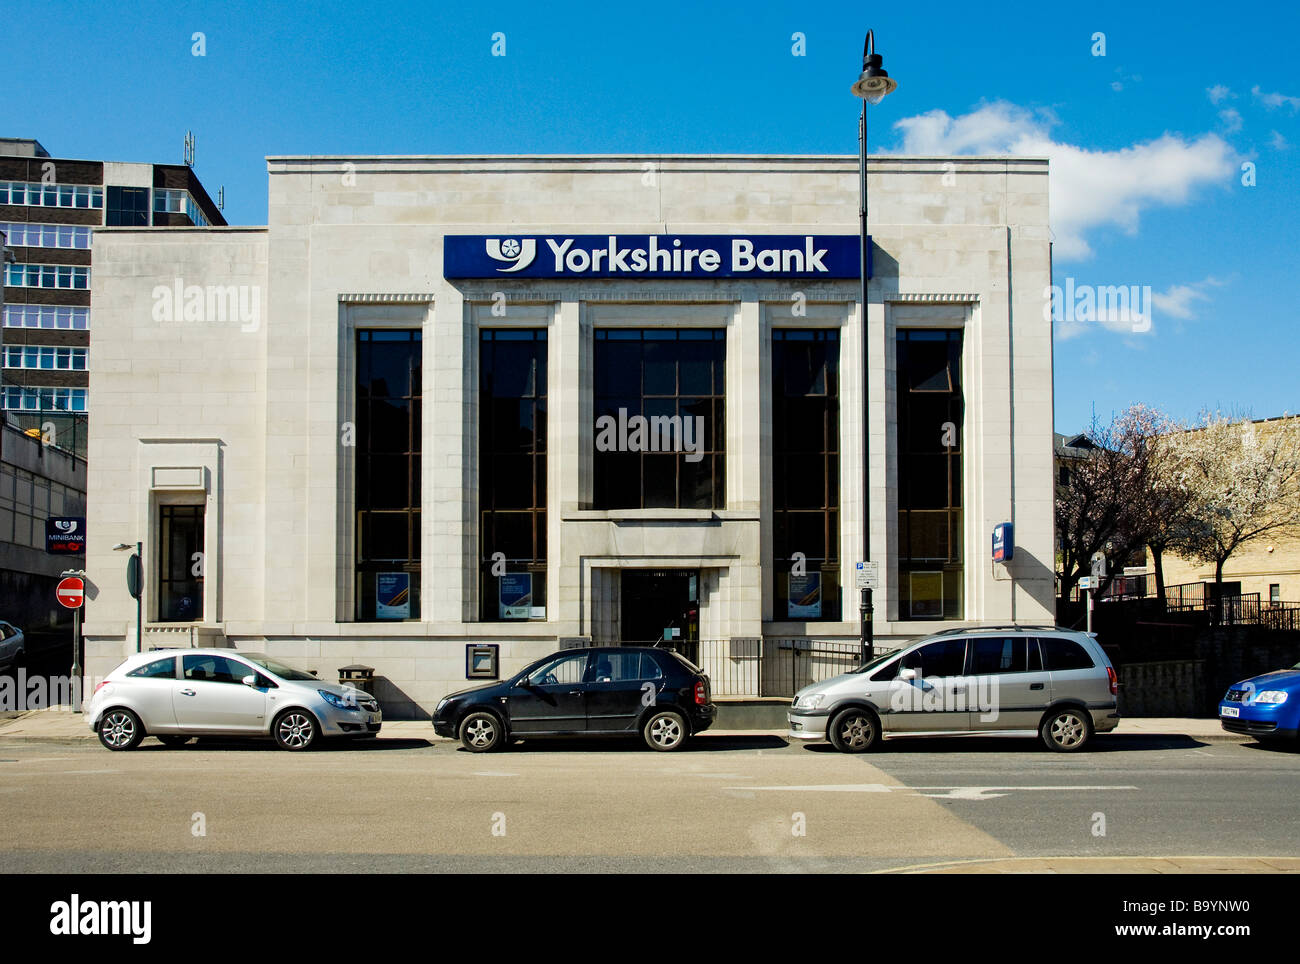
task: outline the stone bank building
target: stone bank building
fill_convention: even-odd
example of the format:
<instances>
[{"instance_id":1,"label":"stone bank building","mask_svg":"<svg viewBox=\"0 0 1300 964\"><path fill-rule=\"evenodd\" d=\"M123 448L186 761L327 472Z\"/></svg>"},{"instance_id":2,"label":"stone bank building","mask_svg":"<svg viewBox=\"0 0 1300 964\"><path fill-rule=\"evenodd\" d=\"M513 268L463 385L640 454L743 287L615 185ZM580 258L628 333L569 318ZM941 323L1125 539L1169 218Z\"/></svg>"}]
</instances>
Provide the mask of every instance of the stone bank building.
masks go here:
<instances>
[{"instance_id":1,"label":"stone bank building","mask_svg":"<svg viewBox=\"0 0 1300 964\"><path fill-rule=\"evenodd\" d=\"M218 645L268 653L331 677L350 663L375 667L376 691L390 717L421 716L497 656L502 676L562 646L667 640L706 665L720 695L759 696L761 662L818 640L854 643L859 629L855 564L864 557L864 506L878 578L875 631L881 645L960 625L1053 621L1052 339L1043 299L1052 279L1045 159L882 157L870 161L870 283L865 315L859 302L857 158L834 156L271 157L267 227L103 228L94 234L96 333L89 385L96 404L89 449L87 673L98 676L136 648L136 609L115 544L143 544L142 646ZM993 562L992 531L1012 524L1014 557Z\"/></svg>"}]
</instances>

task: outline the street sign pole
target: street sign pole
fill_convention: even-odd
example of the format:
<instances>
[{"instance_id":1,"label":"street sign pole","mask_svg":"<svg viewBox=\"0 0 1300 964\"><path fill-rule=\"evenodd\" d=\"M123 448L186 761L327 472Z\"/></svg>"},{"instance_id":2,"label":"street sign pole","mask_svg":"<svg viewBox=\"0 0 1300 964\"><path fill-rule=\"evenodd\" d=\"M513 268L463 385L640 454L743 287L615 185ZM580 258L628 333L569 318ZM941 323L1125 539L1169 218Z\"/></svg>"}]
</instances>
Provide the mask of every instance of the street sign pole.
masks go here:
<instances>
[{"instance_id":1,"label":"street sign pole","mask_svg":"<svg viewBox=\"0 0 1300 964\"><path fill-rule=\"evenodd\" d=\"M80 658L80 616L81 608L73 609L73 638L72 643L73 649L72 662L73 712L80 712L82 705L81 697L83 688L82 673Z\"/></svg>"},{"instance_id":2,"label":"street sign pole","mask_svg":"<svg viewBox=\"0 0 1300 964\"><path fill-rule=\"evenodd\" d=\"M878 582L878 564L871 561L857 562L855 569L856 585L860 592L860 643L861 657L865 663L875 657L874 640L874 615L873 594Z\"/></svg>"}]
</instances>

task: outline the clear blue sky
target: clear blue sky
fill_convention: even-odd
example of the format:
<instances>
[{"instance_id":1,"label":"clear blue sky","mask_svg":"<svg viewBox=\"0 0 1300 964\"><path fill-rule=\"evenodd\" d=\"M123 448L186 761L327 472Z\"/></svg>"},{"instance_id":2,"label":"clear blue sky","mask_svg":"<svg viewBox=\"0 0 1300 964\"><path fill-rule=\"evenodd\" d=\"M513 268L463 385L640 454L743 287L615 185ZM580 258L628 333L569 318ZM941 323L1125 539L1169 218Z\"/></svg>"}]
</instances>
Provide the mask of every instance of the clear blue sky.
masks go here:
<instances>
[{"instance_id":1,"label":"clear blue sky","mask_svg":"<svg viewBox=\"0 0 1300 964\"><path fill-rule=\"evenodd\" d=\"M9 95L0 109L0 134L39 138L54 156L178 163L185 129L197 135L197 173L213 193L224 184L231 223L264 223L266 207L265 155L297 153L855 152L858 101L849 94L868 25L900 89L871 111L871 150L1049 151L1054 159L1055 272L1058 283L1150 285L1156 299L1150 332L1119 331L1095 322L1057 328L1056 425L1069 432L1138 400L1190 418L1203 406L1248 410L1260 418L1300 409L1300 311L1300 71L1295 67L1300 5L1288 4L1060 4L898 3L871 8L859 3L377 3L105 3L54 0L8 24L5 48ZM1240 163L1256 164L1256 186L1242 186ZM506 57L492 57L492 34L505 34ZM194 32L205 34L206 56L192 56ZM791 55L796 31L805 36L806 56ZM1105 33L1105 56L1095 56L1097 32Z\"/></svg>"}]
</instances>

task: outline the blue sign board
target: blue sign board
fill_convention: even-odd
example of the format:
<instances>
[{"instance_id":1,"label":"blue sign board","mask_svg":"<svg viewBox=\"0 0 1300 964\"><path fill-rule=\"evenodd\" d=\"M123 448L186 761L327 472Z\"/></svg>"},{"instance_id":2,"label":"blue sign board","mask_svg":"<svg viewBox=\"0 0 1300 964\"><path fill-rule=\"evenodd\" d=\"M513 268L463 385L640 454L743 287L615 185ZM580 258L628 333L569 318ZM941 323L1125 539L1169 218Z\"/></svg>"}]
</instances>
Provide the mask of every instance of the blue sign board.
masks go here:
<instances>
[{"instance_id":1,"label":"blue sign board","mask_svg":"<svg viewBox=\"0 0 1300 964\"><path fill-rule=\"evenodd\" d=\"M86 533L85 517L69 517L55 518L46 519L46 551L50 553L77 554L84 554Z\"/></svg>"},{"instance_id":2,"label":"blue sign board","mask_svg":"<svg viewBox=\"0 0 1300 964\"><path fill-rule=\"evenodd\" d=\"M499 619L528 619L531 613L532 601L532 577L530 573L505 573L500 577L499 590Z\"/></svg>"},{"instance_id":3,"label":"blue sign board","mask_svg":"<svg viewBox=\"0 0 1300 964\"><path fill-rule=\"evenodd\" d=\"M381 619L410 619L410 573L401 572L397 573L377 573L376 578L376 618Z\"/></svg>"},{"instance_id":4,"label":"blue sign board","mask_svg":"<svg viewBox=\"0 0 1300 964\"><path fill-rule=\"evenodd\" d=\"M992 557L994 562L1007 562L1012 560L1014 555L1014 548L1013 527L1011 523L1001 523L994 527L992 538Z\"/></svg>"},{"instance_id":5,"label":"blue sign board","mask_svg":"<svg viewBox=\"0 0 1300 964\"><path fill-rule=\"evenodd\" d=\"M858 279L860 245L858 235L503 235L449 235L444 238L444 276L449 279L543 278L594 279L628 278L649 279L772 278ZM868 245L868 277L872 272Z\"/></svg>"}]
</instances>

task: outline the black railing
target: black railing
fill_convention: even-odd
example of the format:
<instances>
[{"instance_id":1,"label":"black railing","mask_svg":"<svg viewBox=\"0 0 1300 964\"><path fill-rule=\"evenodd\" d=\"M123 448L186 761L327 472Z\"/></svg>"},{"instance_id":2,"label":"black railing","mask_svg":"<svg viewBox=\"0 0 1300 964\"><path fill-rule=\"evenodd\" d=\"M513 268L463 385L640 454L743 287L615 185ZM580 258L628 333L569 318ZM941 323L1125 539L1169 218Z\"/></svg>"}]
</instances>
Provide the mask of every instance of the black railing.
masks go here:
<instances>
[{"instance_id":1,"label":"black railing","mask_svg":"<svg viewBox=\"0 0 1300 964\"><path fill-rule=\"evenodd\" d=\"M772 638L738 637L727 639L714 639L682 644L675 648L702 668L710 678L713 695L721 697L791 697L802 687L845 673L861 664L861 647L857 641L832 641L801 638Z\"/></svg>"}]
</instances>

